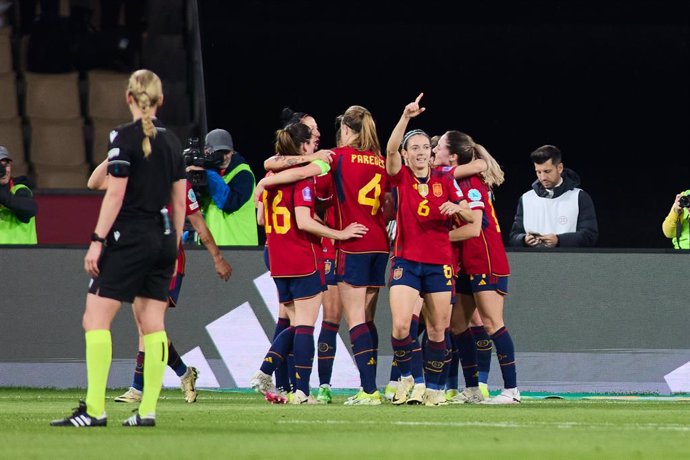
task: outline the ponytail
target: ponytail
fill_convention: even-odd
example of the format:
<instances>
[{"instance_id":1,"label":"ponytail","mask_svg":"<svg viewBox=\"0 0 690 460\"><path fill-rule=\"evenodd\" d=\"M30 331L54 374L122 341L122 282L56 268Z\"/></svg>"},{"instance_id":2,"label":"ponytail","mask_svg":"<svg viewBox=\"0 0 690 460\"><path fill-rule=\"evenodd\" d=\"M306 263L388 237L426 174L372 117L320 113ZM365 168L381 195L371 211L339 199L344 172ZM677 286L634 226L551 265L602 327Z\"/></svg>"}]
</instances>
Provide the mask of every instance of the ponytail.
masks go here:
<instances>
[{"instance_id":1,"label":"ponytail","mask_svg":"<svg viewBox=\"0 0 690 460\"><path fill-rule=\"evenodd\" d=\"M142 142L142 149L146 159L152 152L151 139L156 137L157 131L152 120L154 109L159 106L162 100L162 84L160 78L154 73L145 69L135 71L130 77L127 93L132 96L142 113L142 127L144 134L144 138Z\"/></svg>"},{"instance_id":2,"label":"ponytail","mask_svg":"<svg viewBox=\"0 0 690 460\"><path fill-rule=\"evenodd\" d=\"M487 164L487 170L481 173L481 176L490 188L497 187L501 185L505 180L504 173L500 166L493 156L480 144L475 144L474 148L477 158L483 159Z\"/></svg>"},{"instance_id":3,"label":"ponytail","mask_svg":"<svg viewBox=\"0 0 690 460\"><path fill-rule=\"evenodd\" d=\"M375 154L380 155L381 150L376 131L376 126L373 118L370 112L365 108L361 106L351 106L345 112L342 117L342 123L357 133L357 137L350 143L350 146L361 151L369 151Z\"/></svg>"}]
</instances>

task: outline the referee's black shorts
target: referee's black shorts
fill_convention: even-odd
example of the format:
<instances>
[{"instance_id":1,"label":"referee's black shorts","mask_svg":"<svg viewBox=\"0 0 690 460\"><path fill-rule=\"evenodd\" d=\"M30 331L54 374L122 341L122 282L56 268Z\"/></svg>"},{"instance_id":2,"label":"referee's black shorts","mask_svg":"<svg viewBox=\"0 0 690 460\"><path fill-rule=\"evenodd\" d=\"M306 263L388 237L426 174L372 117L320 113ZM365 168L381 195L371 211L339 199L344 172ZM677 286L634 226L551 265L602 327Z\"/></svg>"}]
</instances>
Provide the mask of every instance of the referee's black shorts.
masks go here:
<instances>
[{"instance_id":1,"label":"referee's black shorts","mask_svg":"<svg viewBox=\"0 0 690 460\"><path fill-rule=\"evenodd\" d=\"M163 228L159 219L151 219L117 221L108 236L99 264L100 275L91 282L89 293L108 298L131 303L135 297L143 297L167 302L169 285L172 278L177 252L175 231L168 235L163 235Z\"/></svg>"}]
</instances>

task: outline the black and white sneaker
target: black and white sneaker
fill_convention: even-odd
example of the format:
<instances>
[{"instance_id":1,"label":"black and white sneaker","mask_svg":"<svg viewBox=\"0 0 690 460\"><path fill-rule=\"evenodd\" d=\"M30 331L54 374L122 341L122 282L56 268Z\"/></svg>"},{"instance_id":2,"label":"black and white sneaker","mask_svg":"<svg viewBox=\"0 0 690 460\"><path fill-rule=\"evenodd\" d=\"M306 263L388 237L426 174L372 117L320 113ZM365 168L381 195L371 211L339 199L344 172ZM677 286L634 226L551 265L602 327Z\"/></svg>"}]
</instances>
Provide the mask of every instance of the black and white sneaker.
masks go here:
<instances>
[{"instance_id":1,"label":"black and white sneaker","mask_svg":"<svg viewBox=\"0 0 690 460\"><path fill-rule=\"evenodd\" d=\"M124 421L123 422L123 426L131 426L150 427L154 427L156 423L155 422L155 417L140 417L138 410L135 410L133 415Z\"/></svg>"},{"instance_id":2,"label":"black and white sneaker","mask_svg":"<svg viewBox=\"0 0 690 460\"><path fill-rule=\"evenodd\" d=\"M74 411L72 415L66 418L51 421L50 425L53 426L78 427L103 427L107 426L107 418L105 412L101 418L92 417L87 412L85 401L79 401L79 407L74 409Z\"/></svg>"}]
</instances>

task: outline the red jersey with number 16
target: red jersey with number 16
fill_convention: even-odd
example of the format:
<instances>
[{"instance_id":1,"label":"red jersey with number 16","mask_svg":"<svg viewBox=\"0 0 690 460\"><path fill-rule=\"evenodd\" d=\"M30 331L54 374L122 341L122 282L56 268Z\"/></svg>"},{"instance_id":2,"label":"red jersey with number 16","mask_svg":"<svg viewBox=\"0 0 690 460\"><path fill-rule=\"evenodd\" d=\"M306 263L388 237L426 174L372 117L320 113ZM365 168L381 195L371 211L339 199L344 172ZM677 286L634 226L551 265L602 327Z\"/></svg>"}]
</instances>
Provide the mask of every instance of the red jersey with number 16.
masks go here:
<instances>
[{"instance_id":1,"label":"red jersey with number 16","mask_svg":"<svg viewBox=\"0 0 690 460\"><path fill-rule=\"evenodd\" d=\"M331 164L336 193L336 208L335 213L337 228L342 229L353 222L357 222L367 227L369 231L361 238L338 242L339 249L347 253L388 253L388 240L383 213L384 195L390 189L387 174L385 168L385 161L381 155L366 151L360 151L350 147L341 147L333 149L335 155Z\"/></svg>"},{"instance_id":2,"label":"red jersey with number 16","mask_svg":"<svg viewBox=\"0 0 690 460\"><path fill-rule=\"evenodd\" d=\"M449 234L451 221L449 217L442 215L439 209L440 205L448 201L456 203L463 199L463 195L452 176L440 171L431 170L425 183L420 181L407 166L403 166L397 174L391 177L392 185L397 188L398 201L396 218L397 228L397 234L394 247L394 255L411 261L424 263L448 265L453 266L453 257Z\"/></svg>"},{"instance_id":3,"label":"red jersey with number 16","mask_svg":"<svg viewBox=\"0 0 690 460\"><path fill-rule=\"evenodd\" d=\"M472 210L483 210L480 235L462 242L461 247L460 264L461 273L468 274L481 274L505 276L510 274L509 265L501 236L501 232L493 205L488 186L480 177L475 175L458 181L461 189L465 195Z\"/></svg>"},{"instance_id":4,"label":"red jersey with number 16","mask_svg":"<svg viewBox=\"0 0 690 460\"><path fill-rule=\"evenodd\" d=\"M267 190L263 198L266 236L269 254L271 277L296 277L309 275L317 271L323 266L322 257L322 250L317 236L299 229L296 221L295 208L301 206L309 207L312 218L314 214L315 190L313 178L309 178L296 183L276 186Z\"/></svg>"}]
</instances>

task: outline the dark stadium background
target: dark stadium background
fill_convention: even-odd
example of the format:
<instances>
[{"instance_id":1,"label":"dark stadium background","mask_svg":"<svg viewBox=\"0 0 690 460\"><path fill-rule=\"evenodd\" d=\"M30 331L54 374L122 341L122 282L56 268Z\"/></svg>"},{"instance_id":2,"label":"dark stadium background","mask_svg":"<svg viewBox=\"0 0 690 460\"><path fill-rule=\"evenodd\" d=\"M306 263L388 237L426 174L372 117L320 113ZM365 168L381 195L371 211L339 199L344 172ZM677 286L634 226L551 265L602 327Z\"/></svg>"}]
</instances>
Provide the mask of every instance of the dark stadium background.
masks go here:
<instances>
[{"instance_id":1,"label":"dark stadium background","mask_svg":"<svg viewBox=\"0 0 690 460\"><path fill-rule=\"evenodd\" d=\"M232 132L236 149L245 155L257 175L262 173L261 161L272 153L273 131L279 127L280 108L286 106L315 115L322 133L322 147L332 146L334 117L351 104L364 105L374 113L383 146L404 105L423 90L426 113L411 125L437 135L450 128L465 131L490 150L503 166L508 180L497 191L496 205L503 232L508 234L518 199L535 178L528 154L543 143L561 147L566 163L582 177L582 187L592 195L598 214L600 230L599 248L668 248L670 243L661 235L661 223L678 191L689 188L688 8L685 2L626 0L603 2L575 1L453 2L423 1L361 2L255 0L234 2L199 1L209 130L220 126Z\"/></svg>"}]
</instances>

